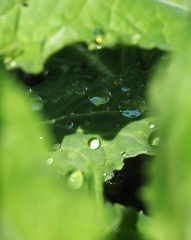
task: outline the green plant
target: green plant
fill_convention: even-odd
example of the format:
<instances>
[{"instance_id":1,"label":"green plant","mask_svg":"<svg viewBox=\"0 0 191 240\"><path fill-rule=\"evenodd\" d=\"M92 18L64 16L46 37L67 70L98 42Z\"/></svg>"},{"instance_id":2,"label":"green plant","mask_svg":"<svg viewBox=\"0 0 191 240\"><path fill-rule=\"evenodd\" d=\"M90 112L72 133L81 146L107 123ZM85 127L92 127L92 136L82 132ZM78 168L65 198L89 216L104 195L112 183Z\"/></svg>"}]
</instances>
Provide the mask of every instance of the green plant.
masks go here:
<instances>
[{"instance_id":1,"label":"green plant","mask_svg":"<svg viewBox=\"0 0 191 240\"><path fill-rule=\"evenodd\" d=\"M189 189L190 181L189 118L190 114L189 73L190 46L189 39L189 17L190 11L187 7L187 1L176 1L179 5L163 1L145 0L129 1L76 1L36 1L3 0L0 12L1 29L0 38L0 52L9 74L1 65L1 114L0 118L1 140L1 226L0 233L1 239L36 239L105 239L190 239L189 223L190 219L190 196ZM146 200L151 219L131 208L107 201L103 194L103 183L116 184L121 181L120 172L126 160L141 154L154 155L158 152L157 156L145 171L153 177L142 191L142 199ZM43 77L43 81L29 88L19 83L18 78L29 84ZM162 139L158 147L159 136Z\"/></svg>"}]
</instances>

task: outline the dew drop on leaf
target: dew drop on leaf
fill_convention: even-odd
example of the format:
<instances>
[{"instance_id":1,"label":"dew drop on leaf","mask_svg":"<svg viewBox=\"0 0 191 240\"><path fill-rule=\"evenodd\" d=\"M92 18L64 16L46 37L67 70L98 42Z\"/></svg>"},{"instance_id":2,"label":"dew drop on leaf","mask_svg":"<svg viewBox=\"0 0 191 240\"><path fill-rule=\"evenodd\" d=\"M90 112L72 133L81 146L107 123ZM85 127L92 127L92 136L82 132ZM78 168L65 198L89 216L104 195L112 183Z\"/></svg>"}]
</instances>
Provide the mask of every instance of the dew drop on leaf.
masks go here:
<instances>
[{"instance_id":1,"label":"dew drop on leaf","mask_svg":"<svg viewBox=\"0 0 191 240\"><path fill-rule=\"evenodd\" d=\"M160 142L159 130L156 130L152 132L149 136L148 141L150 145L154 146L158 146Z\"/></svg>"},{"instance_id":2,"label":"dew drop on leaf","mask_svg":"<svg viewBox=\"0 0 191 240\"><path fill-rule=\"evenodd\" d=\"M130 155L126 152L122 152L121 155L122 157L126 158Z\"/></svg>"},{"instance_id":3,"label":"dew drop on leaf","mask_svg":"<svg viewBox=\"0 0 191 240\"><path fill-rule=\"evenodd\" d=\"M60 101L60 97L56 96L58 97L53 98L51 101L51 102L56 103Z\"/></svg>"},{"instance_id":4,"label":"dew drop on leaf","mask_svg":"<svg viewBox=\"0 0 191 240\"><path fill-rule=\"evenodd\" d=\"M100 147L100 140L97 138L93 137L88 140L88 145L91 150L94 150Z\"/></svg>"},{"instance_id":5,"label":"dew drop on leaf","mask_svg":"<svg viewBox=\"0 0 191 240\"><path fill-rule=\"evenodd\" d=\"M67 129L72 129L74 125L72 121L67 121L65 125Z\"/></svg>"},{"instance_id":6,"label":"dew drop on leaf","mask_svg":"<svg viewBox=\"0 0 191 240\"><path fill-rule=\"evenodd\" d=\"M82 171L78 170L77 170L73 172L69 175L68 180L68 185L72 188L76 190L81 188L83 186L84 180L84 175Z\"/></svg>"},{"instance_id":7,"label":"dew drop on leaf","mask_svg":"<svg viewBox=\"0 0 191 240\"><path fill-rule=\"evenodd\" d=\"M98 106L106 103L110 100L111 94L111 93L107 88L99 86L95 87L93 87L90 91L88 97L91 103L92 103L96 106Z\"/></svg>"},{"instance_id":8,"label":"dew drop on leaf","mask_svg":"<svg viewBox=\"0 0 191 240\"><path fill-rule=\"evenodd\" d=\"M121 89L124 93L129 94L131 93L131 87L129 85L125 85L121 87Z\"/></svg>"},{"instance_id":9,"label":"dew drop on leaf","mask_svg":"<svg viewBox=\"0 0 191 240\"><path fill-rule=\"evenodd\" d=\"M53 116L49 116L48 118L47 116L47 123L51 124L55 123L55 118Z\"/></svg>"},{"instance_id":10,"label":"dew drop on leaf","mask_svg":"<svg viewBox=\"0 0 191 240\"><path fill-rule=\"evenodd\" d=\"M148 127L151 129L154 129L155 128L155 124L153 122L149 122L151 123L148 123Z\"/></svg>"},{"instance_id":11,"label":"dew drop on leaf","mask_svg":"<svg viewBox=\"0 0 191 240\"><path fill-rule=\"evenodd\" d=\"M130 118L136 118L143 114L145 110L145 102L141 97L137 96L133 96L131 97L127 97L121 100L120 103L119 108L123 116Z\"/></svg>"},{"instance_id":12,"label":"dew drop on leaf","mask_svg":"<svg viewBox=\"0 0 191 240\"><path fill-rule=\"evenodd\" d=\"M115 77L113 80L113 83L117 85L121 85L123 81L122 77L121 76L117 76L119 77Z\"/></svg>"},{"instance_id":13,"label":"dew drop on leaf","mask_svg":"<svg viewBox=\"0 0 191 240\"><path fill-rule=\"evenodd\" d=\"M74 90L71 86L67 86L65 89L66 94L70 95L71 94L75 91Z\"/></svg>"},{"instance_id":14,"label":"dew drop on leaf","mask_svg":"<svg viewBox=\"0 0 191 240\"><path fill-rule=\"evenodd\" d=\"M90 124L89 120L85 119L83 122L84 127L85 126L89 126Z\"/></svg>"},{"instance_id":15,"label":"dew drop on leaf","mask_svg":"<svg viewBox=\"0 0 191 240\"><path fill-rule=\"evenodd\" d=\"M87 108L89 109L85 109L87 110L85 111L87 115L92 115L93 114L93 110L91 108Z\"/></svg>"},{"instance_id":16,"label":"dew drop on leaf","mask_svg":"<svg viewBox=\"0 0 191 240\"><path fill-rule=\"evenodd\" d=\"M81 84L81 83L77 85L76 84L75 91L77 94L85 94L87 90L87 86L85 84Z\"/></svg>"},{"instance_id":17,"label":"dew drop on leaf","mask_svg":"<svg viewBox=\"0 0 191 240\"><path fill-rule=\"evenodd\" d=\"M52 158L48 158L47 161L47 165L52 165L54 161L54 159Z\"/></svg>"},{"instance_id":18,"label":"dew drop on leaf","mask_svg":"<svg viewBox=\"0 0 191 240\"><path fill-rule=\"evenodd\" d=\"M71 85L76 86L79 82L79 80L77 79L71 79L70 81Z\"/></svg>"},{"instance_id":19,"label":"dew drop on leaf","mask_svg":"<svg viewBox=\"0 0 191 240\"><path fill-rule=\"evenodd\" d=\"M30 96L31 110L36 111L40 111L44 109L44 102L42 98L38 95L34 94L31 94Z\"/></svg>"},{"instance_id":20,"label":"dew drop on leaf","mask_svg":"<svg viewBox=\"0 0 191 240\"><path fill-rule=\"evenodd\" d=\"M57 140L53 140L52 145L52 150L57 150L61 147L61 143Z\"/></svg>"}]
</instances>

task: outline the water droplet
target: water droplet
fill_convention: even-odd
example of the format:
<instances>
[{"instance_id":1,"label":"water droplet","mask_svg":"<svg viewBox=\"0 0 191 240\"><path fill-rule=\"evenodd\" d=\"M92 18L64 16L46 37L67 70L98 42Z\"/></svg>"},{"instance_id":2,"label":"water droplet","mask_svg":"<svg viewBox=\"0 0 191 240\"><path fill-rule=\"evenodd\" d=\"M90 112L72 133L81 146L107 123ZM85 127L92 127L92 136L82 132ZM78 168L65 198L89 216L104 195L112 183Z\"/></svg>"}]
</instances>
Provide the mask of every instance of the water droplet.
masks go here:
<instances>
[{"instance_id":1,"label":"water droplet","mask_svg":"<svg viewBox=\"0 0 191 240\"><path fill-rule=\"evenodd\" d=\"M119 122L118 124L115 125L115 128L119 128L120 126Z\"/></svg>"},{"instance_id":2,"label":"water droplet","mask_svg":"<svg viewBox=\"0 0 191 240\"><path fill-rule=\"evenodd\" d=\"M76 86L79 82L79 80L77 79L71 79L70 82L73 86Z\"/></svg>"},{"instance_id":3,"label":"water droplet","mask_svg":"<svg viewBox=\"0 0 191 240\"><path fill-rule=\"evenodd\" d=\"M67 121L65 125L67 129L72 129L74 125L72 121Z\"/></svg>"},{"instance_id":4,"label":"water droplet","mask_svg":"<svg viewBox=\"0 0 191 240\"><path fill-rule=\"evenodd\" d=\"M128 95L132 94L131 93L131 87L129 85L125 85L121 87L121 90Z\"/></svg>"},{"instance_id":5,"label":"water droplet","mask_svg":"<svg viewBox=\"0 0 191 240\"><path fill-rule=\"evenodd\" d=\"M89 126L90 124L89 119L88 121L87 119L83 121L83 125L85 126Z\"/></svg>"},{"instance_id":6,"label":"water droplet","mask_svg":"<svg viewBox=\"0 0 191 240\"><path fill-rule=\"evenodd\" d=\"M119 77L115 77L113 80L113 83L117 85L121 85L123 81L122 77L121 76L117 76Z\"/></svg>"},{"instance_id":7,"label":"water droplet","mask_svg":"<svg viewBox=\"0 0 191 240\"><path fill-rule=\"evenodd\" d=\"M126 152L121 152L121 156L125 158L126 158L130 155Z\"/></svg>"},{"instance_id":8,"label":"water droplet","mask_svg":"<svg viewBox=\"0 0 191 240\"><path fill-rule=\"evenodd\" d=\"M110 99L111 96L111 92L106 88L104 87L99 86L95 87L91 89L88 97L90 101L91 102L95 105L97 106L107 103Z\"/></svg>"},{"instance_id":9,"label":"water droplet","mask_svg":"<svg viewBox=\"0 0 191 240\"><path fill-rule=\"evenodd\" d=\"M136 118L143 114L145 110L145 102L141 97L137 96L133 96L131 97L127 97L122 100L121 101L119 107L120 111L121 111L123 116L130 118Z\"/></svg>"},{"instance_id":10,"label":"water droplet","mask_svg":"<svg viewBox=\"0 0 191 240\"><path fill-rule=\"evenodd\" d=\"M61 143L57 140L54 140L52 143L52 150L57 150L61 147Z\"/></svg>"},{"instance_id":11,"label":"water droplet","mask_svg":"<svg viewBox=\"0 0 191 240\"><path fill-rule=\"evenodd\" d=\"M69 186L76 190L81 188L83 186L84 180L84 175L82 171L78 170L77 170L73 172L69 175L68 180L68 182Z\"/></svg>"},{"instance_id":12,"label":"water droplet","mask_svg":"<svg viewBox=\"0 0 191 240\"><path fill-rule=\"evenodd\" d=\"M107 175L107 173L103 173L103 176L106 177Z\"/></svg>"},{"instance_id":13,"label":"water droplet","mask_svg":"<svg viewBox=\"0 0 191 240\"><path fill-rule=\"evenodd\" d=\"M71 117L75 115L76 114L72 111L67 111L66 114L67 117Z\"/></svg>"},{"instance_id":14,"label":"water droplet","mask_svg":"<svg viewBox=\"0 0 191 240\"><path fill-rule=\"evenodd\" d=\"M9 66L13 68L14 67L17 65L15 61L12 61L12 63L11 61L9 65L11 65Z\"/></svg>"},{"instance_id":15,"label":"water droplet","mask_svg":"<svg viewBox=\"0 0 191 240\"><path fill-rule=\"evenodd\" d=\"M84 84L78 84L75 88L75 92L78 94L85 94L87 90L87 86Z\"/></svg>"},{"instance_id":16,"label":"water droplet","mask_svg":"<svg viewBox=\"0 0 191 240\"><path fill-rule=\"evenodd\" d=\"M85 113L86 111L86 114L91 115L93 114L93 110L91 108L87 108L89 109L86 109Z\"/></svg>"},{"instance_id":17,"label":"water droplet","mask_svg":"<svg viewBox=\"0 0 191 240\"><path fill-rule=\"evenodd\" d=\"M151 121L148 125L149 128L151 129L155 128L155 124L152 122Z\"/></svg>"},{"instance_id":18,"label":"water droplet","mask_svg":"<svg viewBox=\"0 0 191 240\"><path fill-rule=\"evenodd\" d=\"M47 97L50 93L48 90L45 90L44 93Z\"/></svg>"},{"instance_id":19,"label":"water droplet","mask_svg":"<svg viewBox=\"0 0 191 240\"><path fill-rule=\"evenodd\" d=\"M42 99L39 95L33 94L31 94L30 97L31 106L31 110L36 111L40 111L44 109L44 103Z\"/></svg>"},{"instance_id":20,"label":"water droplet","mask_svg":"<svg viewBox=\"0 0 191 240\"><path fill-rule=\"evenodd\" d=\"M65 89L66 94L68 94L68 95L73 93L74 91L74 90L71 86L67 86Z\"/></svg>"},{"instance_id":21,"label":"water droplet","mask_svg":"<svg viewBox=\"0 0 191 240\"><path fill-rule=\"evenodd\" d=\"M55 118L53 116L49 116L47 119L47 123L51 124L55 123Z\"/></svg>"},{"instance_id":22,"label":"water droplet","mask_svg":"<svg viewBox=\"0 0 191 240\"><path fill-rule=\"evenodd\" d=\"M43 140L43 136L40 136L39 139L42 140Z\"/></svg>"},{"instance_id":23,"label":"water droplet","mask_svg":"<svg viewBox=\"0 0 191 240\"><path fill-rule=\"evenodd\" d=\"M99 79L102 83L107 83L109 81L110 77L106 75L107 76L103 75L105 76L100 76Z\"/></svg>"},{"instance_id":24,"label":"water droplet","mask_svg":"<svg viewBox=\"0 0 191 240\"><path fill-rule=\"evenodd\" d=\"M94 32L95 36L102 35L103 34L103 30L98 28L94 30Z\"/></svg>"},{"instance_id":25,"label":"water droplet","mask_svg":"<svg viewBox=\"0 0 191 240\"><path fill-rule=\"evenodd\" d=\"M156 130L154 131L150 134L150 135L148 139L149 144L151 144L153 146L158 146L160 142L159 131L160 130Z\"/></svg>"},{"instance_id":26,"label":"water droplet","mask_svg":"<svg viewBox=\"0 0 191 240\"><path fill-rule=\"evenodd\" d=\"M137 43L141 37L141 34L137 33L132 36L132 40L133 44L137 44Z\"/></svg>"},{"instance_id":27,"label":"water droplet","mask_svg":"<svg viewBox=\"0 0 191 240\"><path fill-rule=\"evenodd\" d=\"M52 158L48 158L47 161L47 165L52 165L54 161L54 159Z\"/></svg>"},{"instance_id":28,"label":"water droplet","mask_svg":"<svg viewBox=\"0 0 191 240\"><path fill-rule=\"evenodd\" d=\"M96 48L99 49L103 48L102 47L102 45L101 44L97 44Z\"/></svg>"},{"instance_id":29,"label":"water droplet","mask_svg":"<svg viewBox=\"0 0 191 240\"><path fill-rule=\"evenodd\" d=\"M144 85L142 81L138 81L137 80L136 85L138 88L142 88Z\"/></svg>"},{"instance_id":30,"label":"water droplet","mask_svg":"<svg viewBox=\"0 0 191 240\"><path fill-rule=\"evenodd\" d=\"M60 66L62 67L60 67L63 72L66 73L68 71L69 67L68 65L64 64L62 65Z\"/></svg>"},{"instance_id":31,"label":"water droplet","mask_svg":"<svg viewBox=\"0 0 191 240\"><path fill-rule=\"evenodd\" d=\"M108 180L106 183L111 185L114 184L118 184L122 182L123 178L122 171L120 170L114 170L113 173L114 174L112 178L113 179Z\"/></svg>"},{"instance_id":32,"label":"water droplet","mask_svg":"<svg viewBox=\"0 0 191 240\"><path fill-rule=\"evenodd\" d=\"M100 140L94 137L90 138L88 141L88 145L91 150L94 150L100 147Z\"/></svg>"},{"instance_id":33,"label":"water droplet","mask_svg":"<svg viewBox=\"0 0 191 240\"><path fill-rule=\"evenodd\" d=\"M114 233L119 233L120 231L120 227L119 226L115 226L113 229Z\"/></svg>"}]
</instances>

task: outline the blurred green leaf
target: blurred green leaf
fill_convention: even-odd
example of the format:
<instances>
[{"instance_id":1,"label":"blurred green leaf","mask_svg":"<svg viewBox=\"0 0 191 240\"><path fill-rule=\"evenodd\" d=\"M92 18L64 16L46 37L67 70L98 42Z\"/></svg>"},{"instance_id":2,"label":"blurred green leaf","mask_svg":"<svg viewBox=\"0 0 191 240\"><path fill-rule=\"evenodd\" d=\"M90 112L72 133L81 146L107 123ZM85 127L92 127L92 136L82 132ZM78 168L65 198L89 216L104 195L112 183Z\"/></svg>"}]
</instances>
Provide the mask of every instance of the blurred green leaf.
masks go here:
<instances>
[{"instance_id":1,"label":"blurred green leaf","mask_svg":"<svg viewBox=\"0 0 191 240\"><path fill-rule=\"evenodd\" d=\"M44 63L53 53L68 45L78 42L84 42L88 45L90 49L98 47L113 47L116 45L138 45L145 48L151 48L156 47L165 50L170 50L176 47L176 33L185 24L183 19L187 9L167 4L161 1L147 0L144 1L140 0L135 1L131 0L125 1L125 0L106 2L99 0L92 2L91 0L85 1L81 0L76 2L70 0L64 1L43 1L36 0L24 2L20 0L11 1L3 0L0 12L1 31L0 40L0 53L5 56L5 62L8 68L14 68L19 67L28 72L38 73L42 71Z\"/></svg>"}]
</instances>

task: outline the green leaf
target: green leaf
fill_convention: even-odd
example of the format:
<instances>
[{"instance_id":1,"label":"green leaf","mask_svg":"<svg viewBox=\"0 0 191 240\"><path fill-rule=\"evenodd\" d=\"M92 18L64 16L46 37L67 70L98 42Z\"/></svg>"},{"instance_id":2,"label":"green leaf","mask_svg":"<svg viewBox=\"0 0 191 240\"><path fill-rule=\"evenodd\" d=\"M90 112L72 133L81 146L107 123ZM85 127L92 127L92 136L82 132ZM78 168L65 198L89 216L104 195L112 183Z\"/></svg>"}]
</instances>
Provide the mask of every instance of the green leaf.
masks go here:
<instances>
[{"instance_id":1,"label":"green leaf","mask_svg":"<svg viewBox=\"0 0 191 240\"><path fill-rule=\"evenodd\" d=\"M136 45L149 49L155 47L166 50L170 50L176 47L176 40L174 37L179 30L185 24L184 17L188 10L180 7L167 4L165 2L148 0L143 1L125 0L106 2L99 0L93 2L89 0L86 1L82 0L75 2L70 0L64 1L43 1L35 0L27 2L28 4L23 4L23 1L11 1L3 0L0 12L1 31L0 40L0 52L5 57L4 61L9 69L19 67L28 72L38 73L42 71L44 63L53 53L68 45L78 42L84 42L88 45L90 49L98 47L113 47L117 45L123 46L127 44L130 45Z\"/></svg>"},{"instance_id":2,"label":"green leaf","mask_svg":"<svg viewBox=\"0 0 191 240\"><path fill-rule=\"evenodd\" d=\"M177 51L167 69L162 68L156 77L156 80L151 89L150 94L150 99L155 103L154 107L162 117L161 141L157 158L150 166L150 174L152 174L151 182L145 193L145 197L147 200L150 213L153 218L152 224L149 224L146 228L152 239L162 240L167 239L171 240L190 239L191 237L190 223L191 219L190 217L191 209L190 205L191 199L190 187L191 185L191 176L190 172L191 164L190 136L191 132L190 124L191 112L190 107L191 97L190 92L191 84L190 77L191 73L190 66L190 57L191 45L189 40L190 38L190 26L189 28L185 28L178 34L181 34L179 50Z\"/></svg>"},{"instance_id":3,"label":"green leaf","mask_svg":"<svg viewBox=\"0 0 191 240\"><path fill-rule=\"evenodd\" d=\"M26 95L15 80L11 78L1 69L0 75L1 83L1 112L0 121L1 139L0 143L1 159L1 166L0 170L1 182L0 222L1 220L0 239L15 240L26 239L30 240L75 239L84 240L95 239L101 239L105 240L114 239L122 234L129 237L133 236L133 239L140 239L136 229L137 214L132 210L119 205L113 205L103 200L102 185L102 174L100 168L89 160L87 164L86 180L79 190L74 190L68 186L68 175L61 179L56 176L54 165L50 166L52 160L46 162L47 152L45 146L49 146L49 135L43 126L38 127L39 117L30 110L30 104ZM79 172L72 175L73 179L80 175ZM129 224L127 228L123 223L124 221ZM43 135L43 139L38 137ZM123 239L122 237L116 239Z\"/></svg>"},{"instance_id":4,"label":"green leaf","mask_svg":"<svg viewBox=\"0 0 191 240\"><path fill-rule=\"evenodd\" d=\"M139 113L143 113L145 108L149 110L149 106L145 107L143 98L147 88L148 74L149 71L142 71L139 64L133 64L125 68L120 76L113 73L111 76L99 72L107 68L108 73L112 71L111 67L106 67L107 62L101 63L101 67L96 68L97 62L94 65L94 59L95 55L88 53L88 62L86 58L87 49L78 56L75 49L79 49L80 45L69 48L74 60L72 64L66 56L68 51L65 50L49 63L48 67L49 71L46 80L32 88L33 92L41 96L44 102L44 110L48 119L44 124L51 124L55 137L52 150L49 155L57 166L61 167L66 174L77 169L86 173L87 160L89 159L100 166L105 177L105 181L111 179L114 170L121 170L124 164L124 160L142 154L155 155L156 149L148 141L149 136L154 129L149 127L149 123L156 122L155 118L146 118L143 116L132 118L125 117L123 112L125 108L121 102L125 99L133 98L137 101L141 100L142 108ZM82 66L81 63L86 65L85 70ZM113 56L109 50L108 52L112 58ZM97 94L102 97L96 99ZM31 94L32 99L35 95ZM98 61L100 59L98 54Z\"/></svg>"}]
</instances>

